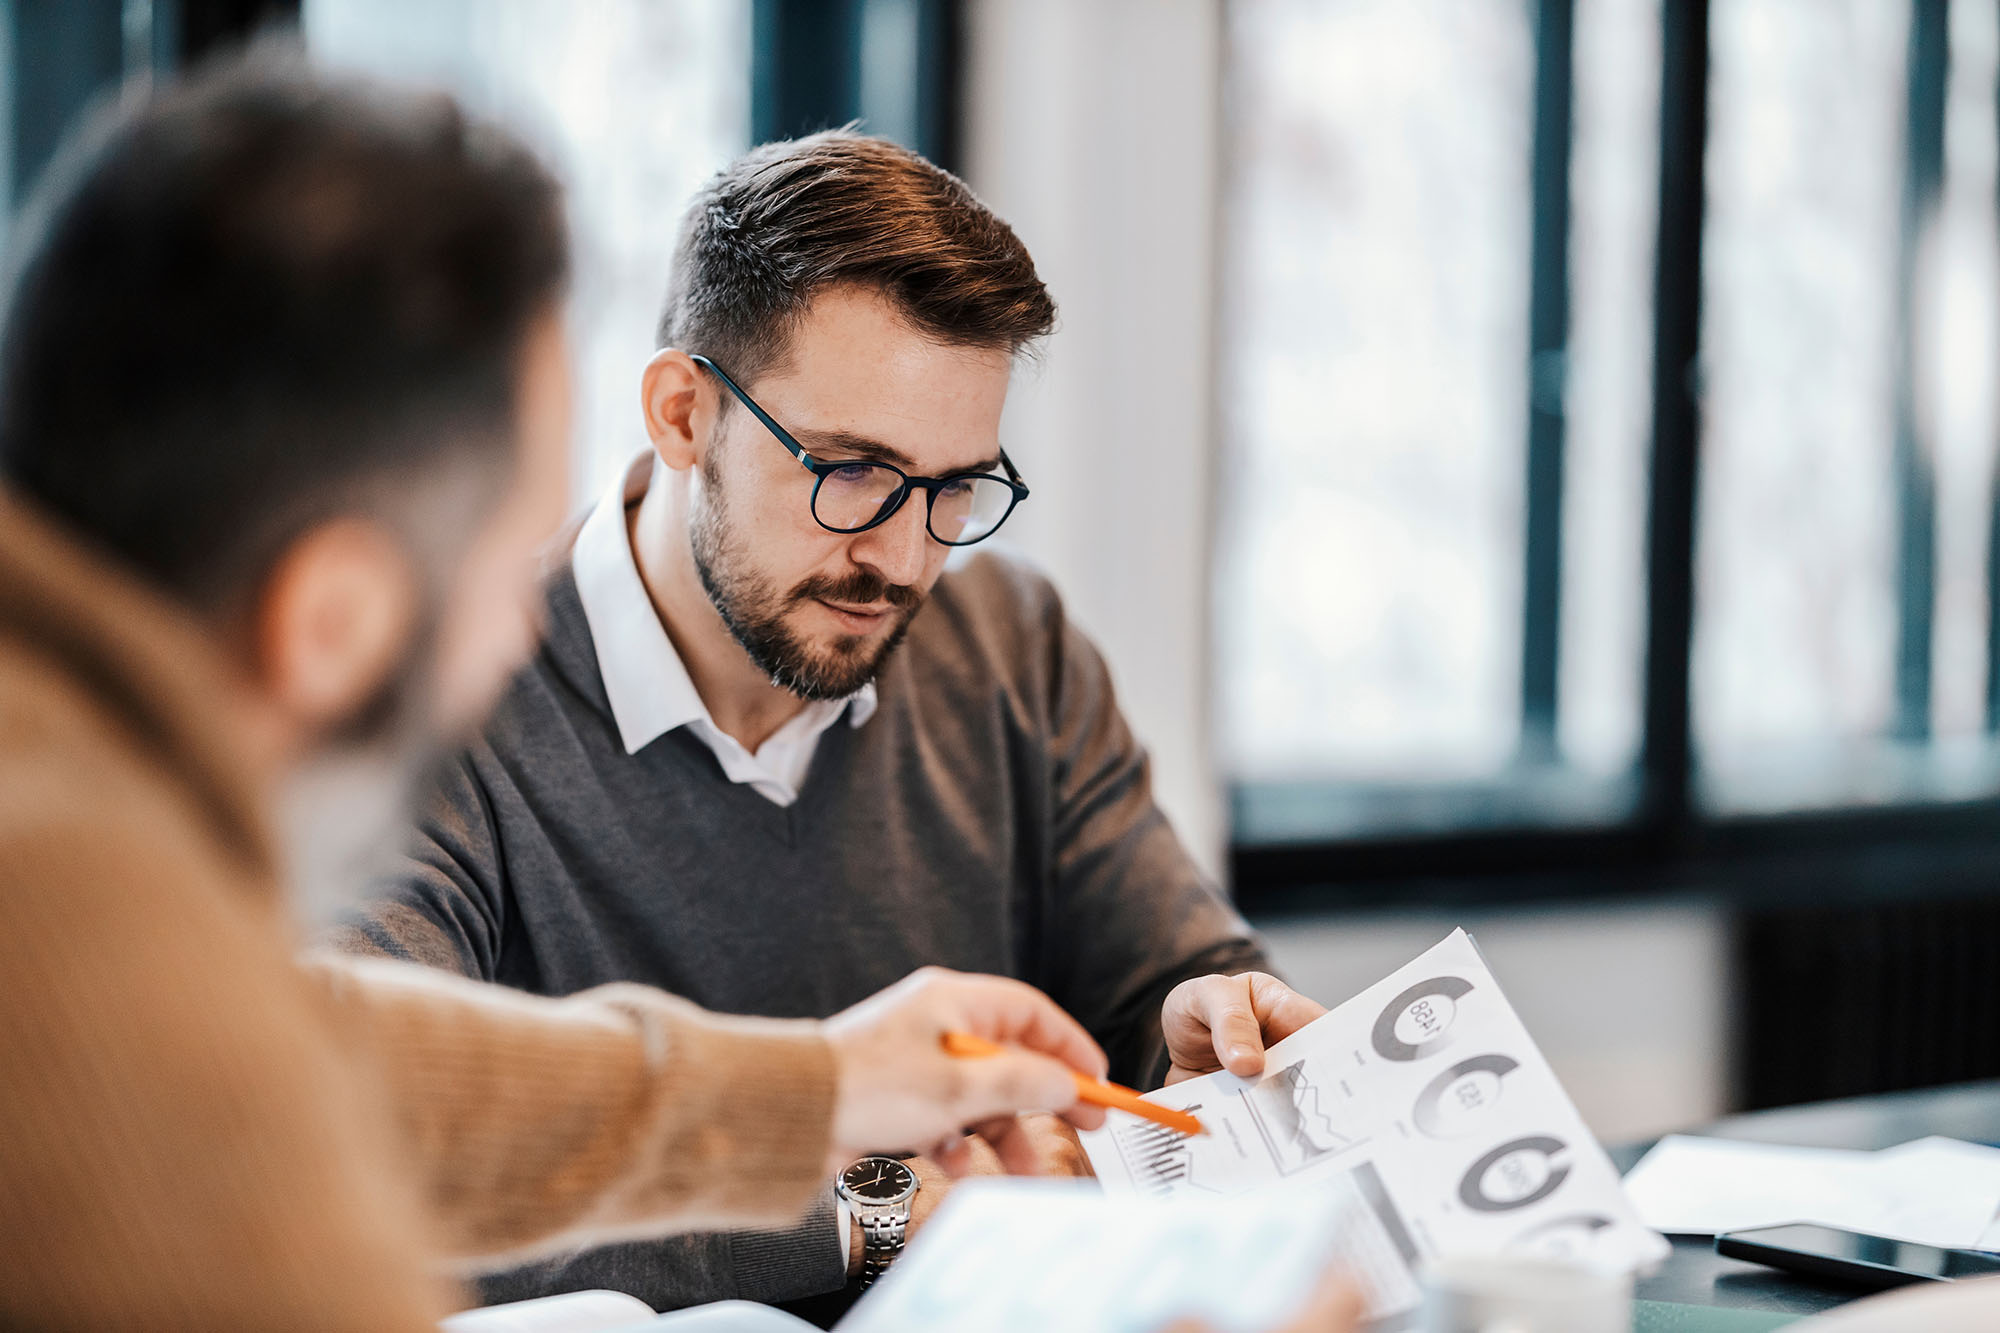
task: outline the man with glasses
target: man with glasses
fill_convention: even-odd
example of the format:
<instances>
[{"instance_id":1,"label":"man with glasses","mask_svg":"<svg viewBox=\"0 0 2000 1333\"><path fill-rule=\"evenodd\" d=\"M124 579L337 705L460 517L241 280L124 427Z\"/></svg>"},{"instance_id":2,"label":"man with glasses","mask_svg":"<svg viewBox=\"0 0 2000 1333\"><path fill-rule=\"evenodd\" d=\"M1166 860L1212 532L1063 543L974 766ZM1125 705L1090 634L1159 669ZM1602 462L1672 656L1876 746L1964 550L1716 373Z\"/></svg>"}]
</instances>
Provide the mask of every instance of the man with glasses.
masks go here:
<instances>
[{"instance_id":1,"label":"man with glasses","mask_svg":"<svg viewBox=\"0 0 2000 1333\"><path fill-rule=\"evenodd\" d=\"M708 184L688 212L640 403L651 444L588 517L549 586L549 637L476 745L445 777L409 862L340 941L554 996L619 979L653 983L717 1010L772 1016L828 1015L926 963L1012 975L1044 988L1104 1046L1114 1079L1145 1086L1221 1067L1257 1074L1265 1047L1322 1012L1275 980L1248 929L1196 870L1151 797L1145 756L1119 713L1106 667L1044 580L1014 560L984 551L946 567L954 552L991 536L1030 492L998 439L1013 364L1053 327L1055 309L1020 241L956 179L903 148L851 133L832 132L757 149ZM887 1202L831 1188L802 1228L603 1249L488 1280L489 1297L514 1298L588 1285L625 1289L663 1307L734 1295L777 1301L840 1289L851 1273L878 1272L946 1191L934 1164L912 1162L916 1194ZM999 1145L1010 1166L1080 1169L1075 1141L1047 1126ZM954 1166L992 1164L992 1148L974 1138L944 1150ZM898 1172L879 1166L856 1177L870 1185Z\"/></svg>"}]
</instances>

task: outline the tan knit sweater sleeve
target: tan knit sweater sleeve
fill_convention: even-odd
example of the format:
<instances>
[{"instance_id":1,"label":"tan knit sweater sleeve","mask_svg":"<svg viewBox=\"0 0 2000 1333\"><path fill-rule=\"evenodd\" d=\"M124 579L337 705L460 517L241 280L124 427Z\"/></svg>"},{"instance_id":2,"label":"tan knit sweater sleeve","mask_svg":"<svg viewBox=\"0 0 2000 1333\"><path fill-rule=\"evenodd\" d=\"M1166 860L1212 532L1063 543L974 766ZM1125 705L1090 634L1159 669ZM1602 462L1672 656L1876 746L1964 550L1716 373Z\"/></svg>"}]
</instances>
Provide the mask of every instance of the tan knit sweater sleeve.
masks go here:
<instances>
[{"instance_id":1,"label":"tan knit sweater sleeve","mask_svg":"<svg viewBox=\"0 0 2000 1333\"><path fill-rule=\"evenodd\" d=\"M304 965L324 981L345 1026L378 1064L407 1137L413 1169L455 1257L484 1266L555 1248L681 1230L781 1224L791 1221L826 1183L834 1084L832 1053L813 1023L718 1017L653 989L628 985L605 986L561 1000L539 998L409 964L315 952Z\"/></svg>"},{"instance_id":2,"label":"tan knit sweater sleeve","mask_svg":"<svg viewBox=\"0 0 2000 1333\"><path fill-rule=\"evenodd\" d=\"M142 811L147 797L111 782L88 793L0 764L0 896L7 922L0 934L0 1328L418 1333L463 1299L424 1261L432 1246L415 1193L391 1171L380 1150L394 1132L327 1027L322 1004L291 962L281 929L217 883L216 862L188 845L186 812ZM103 812L163 816L108 823Z\"/></svg>"}]
</instances>

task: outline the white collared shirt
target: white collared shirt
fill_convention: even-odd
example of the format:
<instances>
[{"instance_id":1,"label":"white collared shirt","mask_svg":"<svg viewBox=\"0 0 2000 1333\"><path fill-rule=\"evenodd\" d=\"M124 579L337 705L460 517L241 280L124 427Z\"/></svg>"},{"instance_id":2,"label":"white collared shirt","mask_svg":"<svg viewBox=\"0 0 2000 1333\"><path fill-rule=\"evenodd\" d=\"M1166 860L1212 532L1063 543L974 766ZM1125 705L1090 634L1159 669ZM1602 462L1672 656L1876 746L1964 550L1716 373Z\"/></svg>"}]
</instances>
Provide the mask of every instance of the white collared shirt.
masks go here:
<instances>
[{"instance_id":1,"label":"white collared shirt","mask_svg":"<svg viewBox=\"0 0 2000 1333\"><path fill-rule=\"evenodd\" d=\"M666 733L685 726L713 752L730 782L748 785L776 805L786 808L796 801L821 736L844 713L856 729L866 723L877 707L876 687L871 681L844 699L809 702L753 752L717 727L663 626L640 577L630 542L625 509L645 494L658 463L651 449L636 456L591 512L579 532L572 552L572 569L610 706L626 753L634 754Z\"/></svg>"}]
</instances>

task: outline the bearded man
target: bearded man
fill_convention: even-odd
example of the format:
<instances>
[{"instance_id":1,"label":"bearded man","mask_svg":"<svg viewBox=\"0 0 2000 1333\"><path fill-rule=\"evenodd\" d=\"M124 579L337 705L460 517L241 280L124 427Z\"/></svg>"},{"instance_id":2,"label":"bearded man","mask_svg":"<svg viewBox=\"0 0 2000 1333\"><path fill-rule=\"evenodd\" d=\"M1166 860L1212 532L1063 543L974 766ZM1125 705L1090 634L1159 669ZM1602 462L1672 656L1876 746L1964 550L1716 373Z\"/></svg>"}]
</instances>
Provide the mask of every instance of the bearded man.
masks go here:
<instances>
[{"instance_id":1,"label":"bearded man","mask_svg":"<svg viewBox=\"0 0 2000 1333\"><path fill-rule=\"evenodd\" d=\"M1006 975L1040 986L1097 1038L1118 1080L1143 1086L1221 1067L1255 1075L1265 1048L1322 1011L1275 980L1247 927L1196 869L1152 798L1145 756L1120 714L1105 664L1037 573L997 553L950 558L993 534L1030 490L999 440L1013 365L1052 328L1056 311L1023 244L959 180L904 148L846 131L758 148L711 181L688 210L640 406L651 443L588 517L550 584L546 643L437 793L409 863L339 941L548 995L637 980L726 1011L777 1017L824 1017L927 963ZM733 1296L780 1300L839 1290L852 1274L879 1272L947 1190L945 1177L920 1159L915 1197L886 1203L830 1188L804 1224L785 1232L721 1233L590 1251L488 1281L488 1297L515 1298L593 1285L632 1291L662 1308ZM1042 1125L1043 1169L1079 1169L1074 1138ZM992 1160L972 1138L946 1150L947 1167Z\"/></svg>"}]
</instances>

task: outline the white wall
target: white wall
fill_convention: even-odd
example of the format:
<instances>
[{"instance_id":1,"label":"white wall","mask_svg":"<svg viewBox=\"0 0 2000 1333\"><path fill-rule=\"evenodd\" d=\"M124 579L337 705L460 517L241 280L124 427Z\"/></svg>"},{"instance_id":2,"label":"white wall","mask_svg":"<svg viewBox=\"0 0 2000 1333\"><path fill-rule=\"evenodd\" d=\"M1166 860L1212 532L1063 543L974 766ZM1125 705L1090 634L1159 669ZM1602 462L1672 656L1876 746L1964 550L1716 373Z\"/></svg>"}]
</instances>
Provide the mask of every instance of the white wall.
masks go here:
<instances>
[{"instance_id":1,"label":"white wall","mask_svg":"<svg viewBox=\"0 0 2000 1333\"><path fill-rule=\"evenodd\" d=\"M1212 0L974 0L969 12L967 178L1023 237L1062 312L1042 365L1026 369L1010 403L1003 439L1034 493L1004 534L1052 572L1076 618L1106 650L1128 715L1153 752L1160 802L1209 870L1219 870L1225 833L1209 744L1208 627L1212 430L1211 353L1220 14Z\"/></svg>"}]
</instances>

